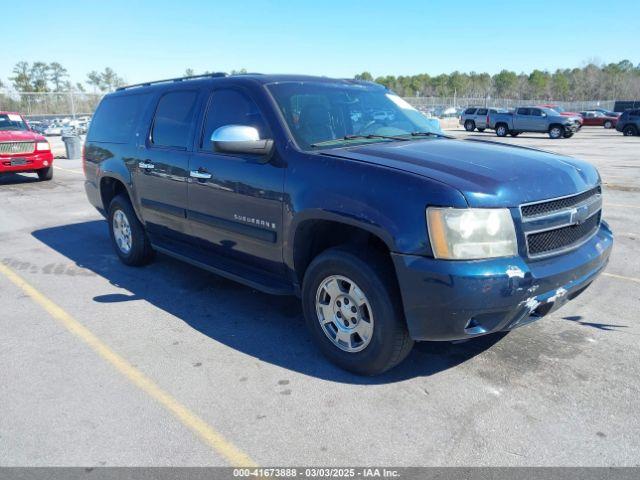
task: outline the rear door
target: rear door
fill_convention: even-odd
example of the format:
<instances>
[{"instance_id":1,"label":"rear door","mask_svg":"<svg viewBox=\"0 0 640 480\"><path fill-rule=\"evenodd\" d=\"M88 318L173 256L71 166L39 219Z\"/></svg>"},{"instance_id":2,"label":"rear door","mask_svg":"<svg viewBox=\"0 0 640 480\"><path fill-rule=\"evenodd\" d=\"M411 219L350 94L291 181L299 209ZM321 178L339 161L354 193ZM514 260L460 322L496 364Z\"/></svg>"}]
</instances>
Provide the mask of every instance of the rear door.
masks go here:
<instances>
[{"instance_id":1,"label":"rear door","mask_svg":"<svg viewBox=\"0 0 640 480\"><path fill-rule=\"evenodd\" d=\"M153 115L148 121L146 134L140 138L133 173L134 186L143 219L148 231L154 242L162 242L177 240L185 240L187 232L186 224L187 182L191 144L195 128L195 118L199 94L198 90L169 90L159 95Z\"/></svg>"},{"instance_id":2,"label":"rear door","mask_svg":"<svg viewBox=\"0 0 640 480\"><path fill-rule=\"evenodd\" d=\"M531 119L529 114L531 109L520 107L522 108L517 108L513 116L513 126L514 130L523 131L530 131Z\"/></svg>"},{"instance_id":3,"label":"rear door","mask_svg":"<svg viewBox=\"0 0 640 480\"><path fill-rule=\"evenodd\" d=\"M480 108L476 111L475 118L476 126L479 128L486 128L487 126L487 119L488 109L484 108Z\"/></svg>"},{"instance_id":4,"label":"rear door","mask_svg":"<svg viewBox=\"0 0 640 480\"><path fill-rule=\"evenodd\" d=\"M547 131L547 123L542 111L540 108L531 108L529 112L529 119L530 131L543 132Z\"/></svg>"},{"instance_id":5,"label":"rear door","mask_svg":"<svg viewBox=\"0 0 640 480\"><path fill-rule=\"evenodd\" d=\"M196 174L188 183L188 219L191 234L198 239L209 263L214 264L221 259L229 259L237 261L244 267L248 265L264 272L282 276L284 272L282 252L282 230L284 169L276 153L269 163L257 155L221 153L213 150L210 140L212 134L217 128L227 125L243 125L257 128L261 138L273 138L262 113L248 92L242 89L227 87L211 91L194 146L194 152L188 169Z\"/></svg>"}]
</instances>

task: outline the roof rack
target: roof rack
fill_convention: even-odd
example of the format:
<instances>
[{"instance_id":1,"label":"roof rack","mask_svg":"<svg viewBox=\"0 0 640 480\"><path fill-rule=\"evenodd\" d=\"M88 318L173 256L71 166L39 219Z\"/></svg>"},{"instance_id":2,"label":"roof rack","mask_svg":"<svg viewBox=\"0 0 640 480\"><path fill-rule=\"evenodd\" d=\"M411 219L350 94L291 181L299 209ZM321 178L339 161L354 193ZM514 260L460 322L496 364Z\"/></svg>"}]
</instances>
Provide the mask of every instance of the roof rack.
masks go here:
<instances>
[{"instance_id":1,"label":"roof rack","mask_svg":"<svg viewBox=\"0 0 640 480\"><path fill-rule=\"evenodd\" d=\"M223 72L216 72L212 73L197 75L180 77L160 80L135 84L119 87L115 91L120 91L132 88L139 87L144 87L162 83L177 82L181 82L187 80L206 78L214 78L225 77L228 75Z\"/></svg>"}]
</instances>

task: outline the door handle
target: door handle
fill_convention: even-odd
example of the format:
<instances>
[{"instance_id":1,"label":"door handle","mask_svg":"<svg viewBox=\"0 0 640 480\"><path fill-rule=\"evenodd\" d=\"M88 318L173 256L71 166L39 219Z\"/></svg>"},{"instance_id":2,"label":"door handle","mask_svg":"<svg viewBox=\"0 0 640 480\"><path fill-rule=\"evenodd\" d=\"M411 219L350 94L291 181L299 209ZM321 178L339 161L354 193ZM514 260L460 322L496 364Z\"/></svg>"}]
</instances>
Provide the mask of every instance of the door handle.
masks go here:
<instances>
[{"instance_id":1,"label":"door handle","mask_svg":"<svg viewBox=\"0 0 640 480\"><path fill-rule=\"evenodd\" d=\"M155 168L155 165L147 161L140 161L138 165L139 168L145 170L150 170Z\"/></svg>"},{"instance_id":2,"label":"door handle","mask_svg":"<svg viewBox=\"0 0 640 480\"><path fill-rule=\"evenodd\" d=\"M190 171L190 175L192 178L201 179L211 179L213 175L207 172L202 169L198 169L200 170L195 170Z\"/></svg>"}]
</instances>

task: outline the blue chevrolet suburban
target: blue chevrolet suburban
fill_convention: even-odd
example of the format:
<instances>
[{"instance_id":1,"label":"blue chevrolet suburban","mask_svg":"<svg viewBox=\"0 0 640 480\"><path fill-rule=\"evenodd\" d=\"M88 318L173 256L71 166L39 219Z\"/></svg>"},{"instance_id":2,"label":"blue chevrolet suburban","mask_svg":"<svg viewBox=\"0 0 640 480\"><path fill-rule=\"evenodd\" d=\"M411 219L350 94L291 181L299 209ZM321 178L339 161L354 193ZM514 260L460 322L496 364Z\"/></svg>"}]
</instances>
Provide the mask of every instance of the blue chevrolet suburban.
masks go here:
<instances>
[{"instance_id":1,"label":"blue chevrolet suburban","mask_svg":"<svg viewBox=\"0 0 640 480\"><path fill-rule=\"evenodd\" d=\"M83 154L88 200L106 217L115 252L126 265L139 266L149 263L159 251L265 292L300 296L307 326L320 350L340 367L359 374L379 374L398 364L409 354L414 341L467 339L494 332L508 331L541 318L581 294L606 266L614 238L602 216L602 187L597 169L583 161L532 149L481 141L450 139L400 97L379 85L361 81L287 75L235 75L213 74L132 85L105 96L93 117Z\"/></svg>"}]
</instances>

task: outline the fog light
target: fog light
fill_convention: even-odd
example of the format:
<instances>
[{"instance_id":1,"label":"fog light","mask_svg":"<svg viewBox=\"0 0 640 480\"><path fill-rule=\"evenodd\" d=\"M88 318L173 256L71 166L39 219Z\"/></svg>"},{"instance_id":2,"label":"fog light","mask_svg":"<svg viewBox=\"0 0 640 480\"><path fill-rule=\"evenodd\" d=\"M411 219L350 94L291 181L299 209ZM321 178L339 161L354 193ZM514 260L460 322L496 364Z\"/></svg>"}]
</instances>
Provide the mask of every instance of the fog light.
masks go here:
<instances>
[{"instance_id":1,"label":"fog light","mask_svg":"<svg viewBox=\"0 0 640 480\"><path fill-rule=\"evenodd\" d=\"M49 166L49 162L48 161L44 161L43 164L45 167Z\"/></svg>"}]
</instances>

